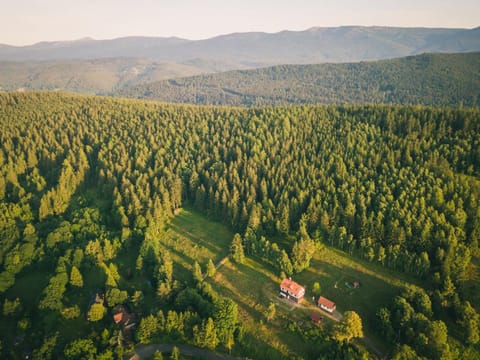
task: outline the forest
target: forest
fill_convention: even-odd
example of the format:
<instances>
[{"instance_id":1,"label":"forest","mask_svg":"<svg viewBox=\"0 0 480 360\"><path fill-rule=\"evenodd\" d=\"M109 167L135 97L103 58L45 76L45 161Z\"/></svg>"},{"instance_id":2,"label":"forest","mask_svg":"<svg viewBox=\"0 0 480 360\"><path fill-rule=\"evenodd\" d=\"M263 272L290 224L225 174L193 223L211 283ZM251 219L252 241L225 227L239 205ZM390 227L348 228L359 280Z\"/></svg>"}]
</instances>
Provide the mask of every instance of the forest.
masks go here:
<instances>
[{"instance_id":1,"label":"forest","mask_svg":"<svg viewBox=\"0 0 480 360\"><path fill-rule=\"evenodd\" d=\"M476 108L444 108L392 105L299 105L252 107L173 105L148 101L42 92L0 94L0 354L1 358L68 359L116 359L132 352L135 344L187 344L239 357L274 359L284 358L357 359L381 357L355 338L362 338L358 314L347 311L339 324L304 329L299 322L289 323L288 312L273 303L252 300L253 317L239 300L221 292L215 264L225 256L232 275L255 263L272 279L301 276L313 271L312 260L330 248L360 263L412 281L417 285L403 289L376 310L372 327L393 359L451 359L480 357L479 279L480 200L480 110ZM185 252L174 231L194 232L187 224L177 225L187 210L218 226ZM267 330L279 325L279 341L272 341L255 332L255 327ZM321 292L320 286L306 291Z\"/></svg>"},{"instance_id":2,"label":"forest","mask_svg":"<svg viewBox=\"0 0 480 360\"><path fill-rule=\"evenodd\" d=\"M470 53L440 54L425 54L395 59L352 63L330 63L306 65L282 65L252 70L245 70L187 77L130 86L115 92L122 96L157 100L169 102L220 105L237 105L255 106L316 103L329 104L357 103L400 104L417 104L437 106L480 106L480 75L478 71L480 64L480 55L477 51Z\"/></svg>"}]
</instances>

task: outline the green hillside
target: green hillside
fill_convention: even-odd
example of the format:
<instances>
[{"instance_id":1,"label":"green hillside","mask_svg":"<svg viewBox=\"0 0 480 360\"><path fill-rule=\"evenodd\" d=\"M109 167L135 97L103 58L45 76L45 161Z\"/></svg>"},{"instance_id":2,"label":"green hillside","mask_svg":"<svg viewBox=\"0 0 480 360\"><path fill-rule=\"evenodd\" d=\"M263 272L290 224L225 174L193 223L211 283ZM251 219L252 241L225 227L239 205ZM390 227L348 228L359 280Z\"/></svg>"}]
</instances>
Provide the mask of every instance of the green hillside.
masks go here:
<instances>
[{"instance_id":1,"label":"green hillside","mask_svg":"<svg viewBox=\"0 0 480 360\"><path fill-rule=\"evenodd\" d=\"M0 93L0 357L10 359L120 359L136 351L147 356L158 348L170 350L175 343L181 349L201 349L206 358L213 358L212 350L228 356L256 359L350 359L381 358L474 359L480 356L480 323L478 298L480 218L480 110L476 108L443 108L390 105L314 105L245 108L164 104L150 101L41 92L37 93ZM305 286L305 298L300 305L279 297L279 282L288 276ZM336 302L337 310L331 315L314 305L320 295ZM311 314L322 316L312 323Z\"/></svg>"},{"instance_id":2,"label":"green hillside","mask_svg":"<svg viewBox=\"0 0 480 360\"><path fill-rule=\"evenodd\" d=\"M413 104L449 106L480 106L480 53L466 53L464 54L427 54L391 60L342 64L296 65L284 65L254 70L234 71L223 73L183 78L130 87L117 93L122 96L159 100L169 102L203 104L242 105L268 105L313 103L328 104L357 103Z\"/></svg>"}]
</instances>

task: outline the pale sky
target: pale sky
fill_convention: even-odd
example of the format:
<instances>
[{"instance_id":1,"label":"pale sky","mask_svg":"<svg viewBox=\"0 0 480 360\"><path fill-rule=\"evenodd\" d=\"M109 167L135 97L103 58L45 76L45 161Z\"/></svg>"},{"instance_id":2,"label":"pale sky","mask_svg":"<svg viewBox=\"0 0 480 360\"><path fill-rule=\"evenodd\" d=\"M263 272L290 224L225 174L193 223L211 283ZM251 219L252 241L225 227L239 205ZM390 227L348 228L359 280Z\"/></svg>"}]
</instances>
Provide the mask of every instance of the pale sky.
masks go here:
<instances>
[{"instance_id":1,"label":"pale sky","mask_svg":"<svg viewBox=\"0 0 480 360\"><path fill-rule=\"evenodd\" d=\"M43 41L72 40L87 37L98 39L108 39L125 36L176 36L189 39L201 39L227 33L255 31L276 32L283 30L303 30L315 26L326 27L348 25L419 27L441 27L472 28L480 25L480 0L173 0L169 1L163 0L0 0L0 43L14 45L25 45Z\"/></svg>"}]
</instances>

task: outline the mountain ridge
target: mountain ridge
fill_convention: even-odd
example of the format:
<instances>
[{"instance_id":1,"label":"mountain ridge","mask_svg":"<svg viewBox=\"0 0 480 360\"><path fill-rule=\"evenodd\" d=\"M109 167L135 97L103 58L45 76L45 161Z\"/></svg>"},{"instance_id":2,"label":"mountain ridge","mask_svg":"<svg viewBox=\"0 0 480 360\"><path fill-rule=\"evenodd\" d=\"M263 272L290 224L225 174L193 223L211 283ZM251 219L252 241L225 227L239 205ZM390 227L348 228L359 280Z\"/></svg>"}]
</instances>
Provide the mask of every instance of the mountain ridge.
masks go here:
<instances>
[{"instance_id":1,"label":"mountain ridge","mask_svg":"<svg viewBox=\"0 0 480 360\"><path fill-rule=\"evenodd\" d=\"M233 60L239 64L258 63L266 66L287 63L346 62L400 57L426 52L447 52L480 51L480 27L471 29L455 28L443 28L364 26L343 26L339 27L314 27L299 31L286 30L274 33L260 32L245 32L226 34L199 40L191 40L173 36L163 37L129 36L111 39L97 40L87 38L70 41L42 42L30 45L18 46L0 44L0 61L52 61L120 57L141 57L159 61L168 61L179 62L197 58L219 59L229 61Z\"/></svg>"},{"instance_id":2,"label":"mountain ridge","mask_svg":"<svg viewBox=\"0 0 480 360\"><path fill-rule=\"evenodd\" d=\"M146 84L139 84L119 91L117 95L122 96L171 102L217 105L241 105L252 106L315 103L333 104L348 103L419 104L441 106L480 106L480 52L449 54L424 54L388 60L381 60L339 64L333 63L302 65L280 65L258 69L232 71L167 80Z\"/></svg>"},{"instance_id":3,"label":"mountain ridge","mask_svg":"<svg viewBox=\"0 0 480 360\"><path fill-rule=\"evenodd\" d=\"M258 34L271 35L289 33L303 33L329 30L352 29L377 29L382 30L386 29L409 30L427 30L440 31L444 30L449 31L463 31L480 30L480 25L472 28L429 27L417 26L412 27L400 26L364 25L343 25L341 26L314 26L301 30L292 30L286 29L274 32L262 31L247 31L243 32L239 31L235 32L214 35L206 38L196 39L192 39L175 36L132 35L130 35L99 39L89 36L74 39L58 40L45 40L23 45L16 45L4 43L0 43L0 46L5 46L19 48L31 47L40 44L46 44L69 43L87 41L92 41L101 42L135 38L138 39L168 39L188 41L202 41L231 36L239 35Z\"/></svg>"}]
</instances>

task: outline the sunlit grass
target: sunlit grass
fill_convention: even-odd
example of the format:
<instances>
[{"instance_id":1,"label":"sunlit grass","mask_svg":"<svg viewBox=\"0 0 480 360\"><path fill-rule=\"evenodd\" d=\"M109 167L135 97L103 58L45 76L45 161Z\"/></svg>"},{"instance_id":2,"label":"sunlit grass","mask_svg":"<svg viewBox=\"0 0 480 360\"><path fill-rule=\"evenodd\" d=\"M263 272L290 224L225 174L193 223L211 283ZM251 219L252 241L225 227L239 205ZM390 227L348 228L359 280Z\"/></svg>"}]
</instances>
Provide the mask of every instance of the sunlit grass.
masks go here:
<instances>
[{"instance_id":1,"label":"sunlit grass","mask_svg":"<svg viewBox=\"0 0 480 360\"><path fill-rule=\"evenodd\" d=\"M307 356L316 352L311 344L304 344L297 334L289 332L286 328L290 322L309 323L310 310L299 308L278 298L280 278L277 270L259 259L248 257L243 264L236 264L229 260L220 267L214 277L207 280L220 295L233 299L238 305L242 323L249 334L259 339L266 348L271 348L288 357L292 351ZM374 333L375 315L380 307L388 305L394 297L406 286L419 284L407 276L395 273L377 264L354 258L336 249L324 247L314 255L309 269L293 276L293 279L306 287L306 296L303 304L314 306L311 290L314 282L320 282L322 295L336 302L338 311L354 310L362 317L366 334L378 347L383 348L382 341ZM198 261L203 269L210 258L216 263L228 255L230 244L234 234L224 225L211 221L201 214L188 208L182 210L172 221L160 243L172 253L176 278L183 280L189 280L194 261ZM268 324L263 314L270 302L277 304L277 319ZM355 280L361 284L358 289L348 288L345 283L352 284ZM325 318L323 326L331 324L331 321ZM289 240L278 239L282 245Z\"/></svg>"}]
</instances>

